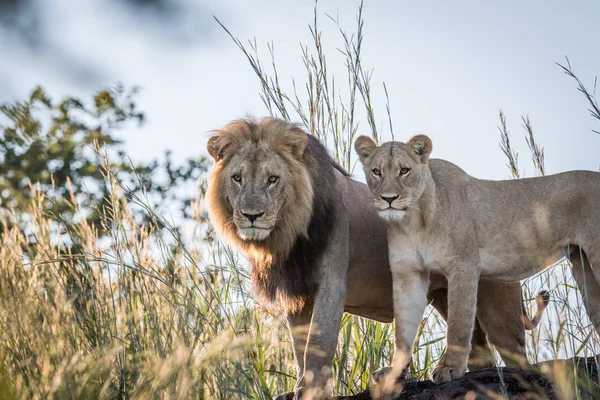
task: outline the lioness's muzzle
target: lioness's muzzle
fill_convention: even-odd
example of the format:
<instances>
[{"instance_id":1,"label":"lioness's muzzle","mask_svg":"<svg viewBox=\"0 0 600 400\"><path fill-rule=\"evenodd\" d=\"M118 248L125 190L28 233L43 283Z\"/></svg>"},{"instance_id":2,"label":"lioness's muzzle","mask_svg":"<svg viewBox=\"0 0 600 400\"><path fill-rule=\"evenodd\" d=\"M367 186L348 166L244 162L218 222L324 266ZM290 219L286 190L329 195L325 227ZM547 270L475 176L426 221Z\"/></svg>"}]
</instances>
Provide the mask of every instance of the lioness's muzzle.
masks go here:
<instances>
[{"instance_id":1,"label":"lioness's muzzle","mask_svg":"<svg viewBox=\"0 0 600 400\"><path fill-rule=\"evenodd\" d=\"M399 195L391 196L387 196L381 195L380 197L390 205L391 208L391 206L393 201L397 199L398 199Z\"/></svg>"}]
</instances>

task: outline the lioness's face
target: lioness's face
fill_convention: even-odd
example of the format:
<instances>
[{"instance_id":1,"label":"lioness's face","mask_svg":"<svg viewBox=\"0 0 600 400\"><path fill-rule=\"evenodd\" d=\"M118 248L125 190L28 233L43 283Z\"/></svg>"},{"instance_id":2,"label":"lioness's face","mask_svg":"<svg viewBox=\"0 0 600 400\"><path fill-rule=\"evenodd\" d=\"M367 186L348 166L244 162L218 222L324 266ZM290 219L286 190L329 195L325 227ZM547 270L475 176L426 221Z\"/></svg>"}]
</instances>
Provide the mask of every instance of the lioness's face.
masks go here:
<instances>
[{"instance_id":1,"label":"lioness's face","mask_svg":"<svg viewBox=\"0 0 600 400\"><path fill-rule=\"evenodd\" d=\"M359 137L355 143L355 148L363 165L368 186L374 196L374 201L381 217L389 221L402 221L409 210L424 192L425 182L422 178L427 165L428 157L432 147L430 139L423 135L417 135L407 143L395 142L387 142L378 147L371 138L364 136Z\"/></svg>"},{"instance_id":2,"label":"lioness's face","mask_svg":"<svg viewBox=\"0 0 600 400\"><path fill-rule=\"evenodd\" d=\"M238 234L243 240L264 240L271 232L275 225L280 208L286 193L286 189L289 185L290 173L279 155L267 149L258 148L250 145L235 154L223 172L228 179L226 193L233 210L232 219L237 228Z\"/></svg>"}]
</instances>

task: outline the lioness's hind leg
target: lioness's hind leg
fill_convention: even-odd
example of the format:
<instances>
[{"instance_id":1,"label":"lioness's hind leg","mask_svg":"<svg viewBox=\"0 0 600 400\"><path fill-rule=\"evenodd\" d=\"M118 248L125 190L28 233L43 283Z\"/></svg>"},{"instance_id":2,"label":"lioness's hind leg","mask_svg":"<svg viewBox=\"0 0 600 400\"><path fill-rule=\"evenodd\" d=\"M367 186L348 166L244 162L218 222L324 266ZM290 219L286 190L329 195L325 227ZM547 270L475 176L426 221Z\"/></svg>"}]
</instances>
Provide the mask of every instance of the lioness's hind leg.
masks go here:
<instances>
[{"instance_id":1,"label":"lioness's hind leg","mask_svg":"<svg viewBox=\"0 0 600 400\"><path fill-rule=\"evenodd\" d=\"M572 273L580 290L583 300L585 306L591 321L600 336L600 257L593 253L587 254L583 249L576 247L570 251L569 260L572 267Z\"/></svg>"}]
</instances>

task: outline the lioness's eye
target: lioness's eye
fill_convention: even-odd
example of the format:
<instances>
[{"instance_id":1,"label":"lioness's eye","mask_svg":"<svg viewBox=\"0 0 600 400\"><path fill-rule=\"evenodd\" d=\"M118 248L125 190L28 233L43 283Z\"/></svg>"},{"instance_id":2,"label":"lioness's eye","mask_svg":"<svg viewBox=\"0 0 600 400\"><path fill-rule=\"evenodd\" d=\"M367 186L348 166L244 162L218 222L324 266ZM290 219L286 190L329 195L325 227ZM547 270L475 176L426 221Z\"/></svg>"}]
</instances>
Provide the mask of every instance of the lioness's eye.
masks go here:
<instances>
[{"instance_id":1,"label":"lioness's eye","mask_svg":"<svg viewBox=\"0 0 600 400\"><path fill-rule=\"evenodd\" d=\"M400 174L402 175L406 175L410 170L409 168L401 168L400 170Z\"/></svg>"},{"instance_id":2,"label":"lioness's eye","mask_svg":"<svg viewBox=\"0 0 600 400\"><path fill-rule=\"evenodd\" d=\"M268 181L269 184L271 185L275 184L279 181L279 177L277 176L269 176Z\"/></svg>"},{"instance_id":3,"label":"lioness's eye","mask_svg":"<svg viewBox=\"0 0 600 400\"><path fill-rule=\"evenodd\" d=\"M241 175L236 174L232 176L232 180L239 183L242 179Z\"/></svg>"},{"instance_id":4,"label":"lioness's eye","mask_svg":"<svg viewBox=\"0 0 600 400\"><path fill-rule=\"evenodd\" d=\"M381 176L381 171L378 169L376 168L372 170L373 175L377 176Z\"/></svg>"}]
</instances>

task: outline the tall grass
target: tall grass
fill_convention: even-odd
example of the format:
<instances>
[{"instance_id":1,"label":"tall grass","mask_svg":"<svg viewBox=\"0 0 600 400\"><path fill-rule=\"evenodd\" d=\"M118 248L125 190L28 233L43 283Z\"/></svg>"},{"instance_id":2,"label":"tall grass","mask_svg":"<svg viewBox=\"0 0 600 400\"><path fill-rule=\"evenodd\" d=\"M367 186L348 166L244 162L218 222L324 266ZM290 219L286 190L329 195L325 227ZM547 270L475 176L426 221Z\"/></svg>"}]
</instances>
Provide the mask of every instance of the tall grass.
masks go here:
<instances>
[{"instance_id":1,"label":"tall grass","mask_svg":"<svg viewBox=\"0 0 600 400\"><path fill-rule=\"evenodd\" d=\"M0 281L0 398L136 398L267 399L277 393L292 389L296 378L288 331L282 313L264 308L250 294L246 260L233 249L220 242L205 219L203 204L205 178L201 182L197 200L193 205L197 224L185 235L174 229L167 219L153 213L154 206L124 189L107 168L105 176L111 187L109 205L99 210L103 227L88 226L84 220L69 230L45 211L44 194L38 191L22 224L7 223L23 217L8 210L1 212ZM307 76L305 83L291 82L288 90L278 76L273 48L269 46L270 68L264 66L256 40L245 44L230 34L256 72L266 110L272 115L303 122L311 132L329 146L333 155L349 170L355 162L351 149L360 120L367 123L375 140L391 140L393 127L386 87L375 90L361 57L364 19L360 5L355 33L349 35L337 20L327 20L339 35L343 46L339 54L325 56L317 9L311 26L312 44L301 46L299 61L306 66ZM551 290L552 302L540 328L528 334L529 361L598 353L598 341L581 306L581 297L564 263L523 283L527 306L540 288ZM392 326L344 314L333 369L336 392L349 395L366 389L372 371L390 363L393 347ZM411 376L426 378L444 350L444 321L429 307L415 347ZM507 120L501 117L502 144L514 177L519 177L518 157L512 147ZM538 168L543 175L543 149L535 142L529 119L523 119ZM139 226L131 210L141 210L160 222L161 230ZM377 95L386 96L384 123L376 118L372 99ZM342 62L348 75L336 78L328 71L329 62ZM98 239L98 228L109 229L109 239ZM85 215L73 194L70 206ZM79 253L73 255L68 244L81 244Z\"/></svg>"},{"instance_id":2,"label":"tall grass","mask_svg":"<svg viewBox=\"0 0 600 400\"><path fill-rule=\"evenodd\" d=\"M19 217L10 213L3 213L0 255L0 392L6 398L142 398L147 396L169 398L270 398L275 389L289 387L291 357L282 321L278 316L271 318L258 307L249 305L245 278L236 258L198 230L202 237L195 236L187 244L166 220L161 221L167 228L163 231L154 231L138 225L131 212L134 207L146 209L152 218L160 219L142 199L126 200L124 191L107 170L107 178L112 184L109 206L101 210L105 226L110 227L110 241L99 241L96 227L86 225L85 219L71 231L66 232L60 224L45 215L43 194L38 192L28 211L30 217L21 230L7 221ZM71 254L63 240L80 242L82 250L80 254ZM72 206L78 208L73 195Z\"/></svg>"}]
</instances>

